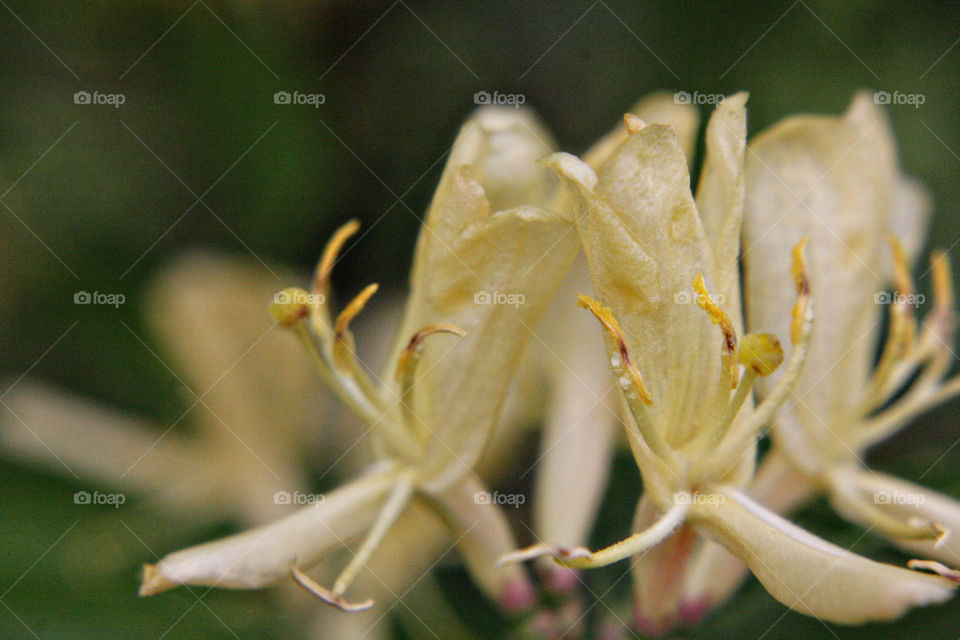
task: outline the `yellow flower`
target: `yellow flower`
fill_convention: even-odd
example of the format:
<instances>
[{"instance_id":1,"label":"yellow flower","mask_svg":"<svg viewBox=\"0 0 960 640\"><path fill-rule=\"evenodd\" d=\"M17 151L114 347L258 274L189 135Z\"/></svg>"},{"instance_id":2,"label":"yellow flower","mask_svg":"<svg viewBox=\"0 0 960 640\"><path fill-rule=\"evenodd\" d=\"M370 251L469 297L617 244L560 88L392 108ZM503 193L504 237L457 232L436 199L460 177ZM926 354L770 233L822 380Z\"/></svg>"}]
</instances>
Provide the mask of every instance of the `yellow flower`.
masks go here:
<instances>
[{"instance_id":1,"label":"yellow flower","mask_svg":"<svg viewBox=\"0 0 960 640\"><path fill-rule=\"evenodd\" d=\"M444 518L478 584L505 606L529 604L531 588L523 571L494 568L496 556L513 546L511 531L497 506L480 498L485 489L472 472L490 437L528 336L571 262L577 245L570 223L547 210L527 204L544 201L552 176L533 161L550 150L541 126L524 110L487 108L464 126L453 148L419 238L414 259L410 298L386 372L378 379L357 360L350 323L377 289L369 285L334 318L329 308L329 277L340 249L356 229L355 222L344 226L330 241L318 265L312 291L286 290L271 309L274 319L297 334L321 375L342 400L368 423L380 458L363 476L328 494L323 502L263 527L168 555L155 566L147 566L141 592L150 595L182 583L238 588L259 588L290 576L322 600L348 611L367 609L373 602L348 603L344 593L413 500L429 506ZM329 590L310 579L303 571L359 535L365 539Z\"/></svg>"},{"instance_id":2,"label":"yellow flower","mask_svg":"<svg viewBox=\"0 0 960 640\"><path fill-rule=\"evenodd\" d=\"M746 563L773 596L797 611L831 621L851 624L896 618L912 606L943 601L951 596L955 585L949 580L876 563L834 546L787 522L746 496L742 490L752 476L756 435L775 415L800 373L810 336L812 311L801 243L795 247L791 282L784 285L797 299L785 319L794 348L781 377L755 408L749 400L754 383L769 373L781 356L779 342L770 335L748 334L740 340L736 310L739 301L737 262L742 206L746 95L727 97L710 119L707 156L695 203L683 151L670 127L644 124L636 117L625 118L632 135L611 154L598 173L572 155L556 154L549 160L577 201L577 227L590 268L597 301L581 295L581 301L604 326L611 365L620 384L627 422L627 436L644 480L645 500L657 516L652 525L599 552L541 544L503 557L505 564L548 554L564 565L579 568L602 566L649 550L686 528L718 542Z\"/></svg>"}]
</instances>

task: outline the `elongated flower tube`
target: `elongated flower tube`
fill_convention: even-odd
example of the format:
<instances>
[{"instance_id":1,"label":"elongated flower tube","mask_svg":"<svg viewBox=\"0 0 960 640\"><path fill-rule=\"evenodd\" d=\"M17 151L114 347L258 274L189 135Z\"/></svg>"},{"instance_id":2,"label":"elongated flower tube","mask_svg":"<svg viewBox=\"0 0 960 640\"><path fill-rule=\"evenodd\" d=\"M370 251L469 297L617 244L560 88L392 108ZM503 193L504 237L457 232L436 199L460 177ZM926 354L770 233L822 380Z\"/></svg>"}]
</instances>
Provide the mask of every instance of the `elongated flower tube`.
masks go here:
<instances>
[{"instance_id":1,"label":"elongated flower tube","mask_svg":"<svg viewBox=\"0 0 960 640\"><path fill-rule=\"evenodd\" d=\"M514 543L500 508L481 497L482 486L471 472L488 441L530 331L564 275L577 247L569 222L546 210L524 203L542 201L553 178L533 161L548 150L545 132L527 111L491 108L479 111L460 131L424 223L415 253L410 296L399 336L384 375L377 379L356 357L350 324L376 290L374 284L364 289L334 317L329 308L330 274L339 252L358 226L350 222L333 236L318 264L312 292L288 288L270 308L275 322L291 329L300 339L320 374L352 410L368 422L379 460L358 479L327 495L324 501L264 527L171 554L147 570L141 592L149 595L183 583L237 588L259 588L290 577L320 599L346 611L367 610L373 602L347 600L346 591L412 500L419 500L441 514L479 585L506 607L528 605L532 590L523 571L496 569L494 559ZM330 587L322 586L304 573L322 558L339 548L349 547L354 556Z\"/></svg>"},{"instance_id":2,"label":"elongated flower tube","mask_svg":"<svg viewBox=\"0 0 960 640\"><path fill-rule=\"evenodd\" d=\"M572 155L555 153L550 162L578 201L577 227L590 267L597 300L581 296L581 303L601 321L612 366L620 387L628 421L626 432L644 481L645 495L658 515L653 523L620 542L598 551L541 544L502 557L504 564L549 554L563 565L581 568L602 566L648 551L683 525L718 542L746 563L773 596L796 611L834 622L852 624L897 618L911 607L948 600L956 585L947 579L876 563L834 546L794 526L748 498L741 489L752 477L754 458L749 453L760 429L769 423L799 375L809 340L813 317L802 242L793 249L793 282L787 285L795 299L793 309L786 312L790 328L784 335L794 346L783 366L783 374L766 398L754 408L745 402L756 380L771 375L783 359L779 340L768 334L740 335L714 293L722 280L690 188L685 156L669 126L640 126L606 161L598 174Z\"/></svg>"},{"instance_id":3,"label":"elongated flower tube","mask_svg":"<svg viewBox=\"0 0 960 640\"><path fill-rule=\"evenodd\" d=\"M911 265L923 242L930 206L924 190L898 170L893 138L884 115L867 94L858 95L843 117L794 117L784 121L751 143L745 226L746 305L750 326L777 329L784 324L776 317L787 302L777 289L787 275L772 260L800 236L811 237L810 277L818 310L807 363L787 408L774 425L774 447L762 463L751 493L775 510L785 514L824 491L839 514L887 538L906 551L955 566L960 562L960 503L909 482L867 468L863 462L868 447L893 434L928 409L960 393L960 379L943 380L949 370L953 337L953 310L949 260L943 252L934 252L930 263L935 303L919 328L913 313L919 302L910 275ZM718 590L695 580L688 595L709 607L723 600L739 584L742 571L716 550L704 552L703 570L716 571L721 564L728 583ZM873 360L883 309L889 308L889 330L876 367ZM895 289L890 294L883 289L891 279Z\"/></svg>"}]
</instances>

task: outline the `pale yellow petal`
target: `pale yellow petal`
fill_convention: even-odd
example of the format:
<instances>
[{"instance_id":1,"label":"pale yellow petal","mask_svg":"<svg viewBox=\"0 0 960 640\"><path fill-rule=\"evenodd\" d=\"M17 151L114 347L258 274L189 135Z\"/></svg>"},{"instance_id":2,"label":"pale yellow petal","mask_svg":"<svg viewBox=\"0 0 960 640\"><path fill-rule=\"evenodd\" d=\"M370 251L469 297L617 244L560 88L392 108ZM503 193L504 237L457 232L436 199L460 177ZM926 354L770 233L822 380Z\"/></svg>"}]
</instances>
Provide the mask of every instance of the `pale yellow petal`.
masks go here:
<instances>
[{"instance_id":1,"label":"pale yellow petal","mask_svg":"<svg viewBox=\"0 0 960 640\"><path fill-rule=\"evenodd\" d=\"M797 422L828 440L833 421L844 414L865 388L875 352L880 308L873 300L887 273L888 251L884 244L898 175L891 131L885 115L867 94L859 94L843 117L801 116L788 118L752 140L747 153L744 234L745 303L748 329L787 337L795 297L788 252L803 238L808 238L807 263L816 316L809 353L795 393L804 400L793 404L793 409L781 422L787 428ZM762 394L777 382L780 372L757 383Z\"/></svg>"},{"instance_id":2,"label":"pale yellow petal","mask_svg":"<svg viewBox=\"0 0 960 640\"><path fill-rule=\"evenodd\" d=\"M465 228L449 246L437 250L427 276L414 287L401 334L407 335L424 326L440 321L455 324L466 332L465 338L439 338L425 343L419 366L422 373L414 391L414 414L421 418L430 435L424 456L424 476L430 479L427 486L437 488L456 479L475 463L488 440L525 347L576 252L576 234L571 225L554 213L533 207L498 212Z\"/></svg>"},{"instance_id":3,"label":"pale yellow petal","mask_svg":"<svg viewBox=\"0 0 960 640\"><path fill-rule=\"evenodd\" d=\"M746 93L739 93L725 99L718 105L710 119L706 134L706 154L696 194L696 203L706 235L712 247L716 261L717 292L737 331L742 334L742 320L740 312L740 277L739 266L740 236L744 199L744 158L746 147Z\"/></svg>"},{"instance_id":4,"label":"pale yellow petal","mask_svg":"<svg viewBox=\"0 0 960 640\"><path fill-rule=\"evenodd\" d=\"M649 124L618 148L602 168L597 183L591 185L589 168L567 154L556 154L551 161L573 194L578 206L577 226L591 271L595 293L601 304L609 307L625 332L629 349L654 401L649 409L657 425L671 425L664 437L674 444L688 440L693 426L704 422L710 405L699 400L713 395L720 372L720 337L708 316L693 303L692 284L700 273L706 277L708 288L713 286L713 257L702 228L690 190L684 155L671 128Z\"/></svg>"},{"instance_id":5,"label":"pale yellow petal","mask_svg":"<svg viewBox=\"0 0 960 640\"><path fill-rule=\"evenodd\" d=\"M745 563L773 597L794 610L826 621L844 624L856 624L897 619L913 607L941 603L952 597L956 584L946 579L878 563L826 542L774 514L741 493L731 489L722 489L715 494L719 499L699 503L691 510L690 517L697 529L722 544Z\"/></svg>"}]
</instances>

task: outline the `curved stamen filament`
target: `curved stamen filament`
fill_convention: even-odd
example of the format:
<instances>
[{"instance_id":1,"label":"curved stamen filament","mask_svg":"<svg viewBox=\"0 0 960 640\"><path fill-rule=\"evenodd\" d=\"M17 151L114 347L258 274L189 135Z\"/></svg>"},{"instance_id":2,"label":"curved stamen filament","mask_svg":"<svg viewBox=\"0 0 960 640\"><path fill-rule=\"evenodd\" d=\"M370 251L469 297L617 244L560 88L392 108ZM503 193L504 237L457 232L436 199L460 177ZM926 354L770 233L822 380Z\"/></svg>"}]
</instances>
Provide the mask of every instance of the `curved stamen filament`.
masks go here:
<instances>
[{"instance_id":1,"label":"curved stamen filament","mask_svg":"<svg viewBox=\"0 0 960 640\"><path fill-rule=\"evenodd\" d=\"M653 399L645 387L640 373L630 355L624 336L616 319L608 309L595 300L583 294L578 294L578 304L592 313L606 330L614 346L614 350L611 354L611 364L617 376L629 408L643 441L661 460L668 461L673 460L673 453L654 424L649 413L648 406L653 404Z\"/></svg>"},{"instance_id":2,"label":"curved stamen filament","mask_svg":"<svg viewBox=\"0 0 960 640\"><path fill-rule=\"evenodd\" d=\"M498 566L518 563L544 556L552 556L558 564L575 569L594 568L602 567L646 551L662 541L684 522L694 500L689 493L681 492L674 500L674 504L650 527L608 547L594 552L582 547L569 549L541 543L502 556L497 562Z\"/></svg>"},{"instance_id":3,"label":"curved stamen filament","mask_svg":"<svg viewBox=\"0 0 960 640\"><path fill-rule=\"evenodd\" d=\"M416 332L411 338L398 359L396 373L397 378L401 383L401 392L400 401L402 408L404 423L408 431L412 434L422 443L426 438L428 434L421 419L416 416L413 409L413 390L416 380L415 373L422 351L423 342L428 336L440 333L446 333L464 337L467 333L453 324L445 323L437 323L425 327Z\"/></svg>"},{"instance_id":4,"label":"curved stamen filament","mask_svg":"<svg viewBox=\"0 0 960 640\"><path fill-rule=\"evenodd\" d=\"M360 571L380 546L390 529L403 512L412 497L415 485L413 472L409 472L399 477L397 482L360 548L335 581L332 591L327 590L294 566L291 566L291 575L296 582L315 597L346 612L355 612L367 610L373 606L373 601L369 599L361 603L353 604L347 602L343 596Z\"/></svg>"}]
</instances>

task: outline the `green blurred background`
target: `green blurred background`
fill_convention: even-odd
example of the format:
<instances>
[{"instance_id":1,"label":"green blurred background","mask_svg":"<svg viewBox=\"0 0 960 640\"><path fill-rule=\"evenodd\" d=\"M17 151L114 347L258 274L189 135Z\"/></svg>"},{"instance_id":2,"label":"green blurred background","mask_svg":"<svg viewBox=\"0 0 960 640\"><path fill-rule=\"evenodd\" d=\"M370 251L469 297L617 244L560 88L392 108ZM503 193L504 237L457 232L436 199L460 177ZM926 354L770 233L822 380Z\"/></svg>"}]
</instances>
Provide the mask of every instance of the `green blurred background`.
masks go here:
<instances>
[{"instance_id":1,"label":"green blurred background","mask_svg":"<svg viewBox=\"0 0 960 640\"><path fill-rule=\"evenodd\" d=\"M565 151L581 152L639 97L655 89L726 93L749 90L749 126L753 133L796 111L839 113L857 88L924 94L924 104L890 106L904 167L931 187L937 204L929 245L953 249L960 234L959 32L956 2L629 2L614 0L562 2L335 2L57 3L2 0L0 11L0 252L1 374L43 380L143 416L172 421L182 410L173 376L122 326L141 327L138 296L157 265L188 247L211 248L270 263L309 269L328 235L347 218L359 217L368 233L339 266L334 285L348 291L375 279L387 288L402 289L418 225L458 126L474 107L474 92L520 93L540 113ZM109 507L91 514L69 501L77 486L52 475L0 460L0 638L155 638L173 625L164 638L234 638L206 608L198 607L176 622L194 599L180 593L140 600L136 595L137 565L108 566L116 547L127 547ZM953 604L912 614L898 625L846 629L788 613L753 582L728 607L687 637L846 638L947 637L960 626L960 606ZM877 466L918 479L955 439L958 402L929 413L915 427L873 453ZM298 637L263 593L212 592L204 601L242 638ZM633 462L620 459L595 541L613 541L631 512L639 486ZM842 544L854 544L861 536L818 503L799 516L802 523ZM925 483L960 496L957 447L926 474ZM118 308L73 305L76 290L123 293L128 303ZM627 596L622 567L589 574L598 594L616 582L610 601ZM74 104L79 90L124 94L122 107ZM278 90L324 94L322 106L273 104ZM457 571L449 568L442 580L464 615L471 616ZM904 561L868 535L855 549L899 562ZM134 500L123 509L144 525L154 517ZM75 521L81 522L64 543L37 559ZM177 523L166 520L167 540L176 540ZM928 276L917 285L929 294Z\"/></svg>"}]
</instances>

